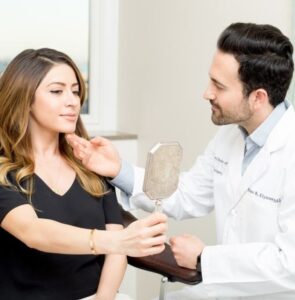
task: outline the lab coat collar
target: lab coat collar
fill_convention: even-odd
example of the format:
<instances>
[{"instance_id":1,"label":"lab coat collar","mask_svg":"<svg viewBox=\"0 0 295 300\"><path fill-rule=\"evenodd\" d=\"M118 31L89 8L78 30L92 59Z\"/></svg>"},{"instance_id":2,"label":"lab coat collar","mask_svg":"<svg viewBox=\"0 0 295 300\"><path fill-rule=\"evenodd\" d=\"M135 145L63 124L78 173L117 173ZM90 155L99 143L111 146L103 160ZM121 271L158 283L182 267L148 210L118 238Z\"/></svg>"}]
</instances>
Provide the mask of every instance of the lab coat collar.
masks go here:
<instances>
[{"instance_id":1,"label":"lab coat collar","mask_svg":"<svg viewBox=\"0 0 295 300\"><path fill-rule=\"evenodd\" d=\"M265 149L265 147L263 147L258 153L250 164L241 178L240 184L238 190L238 195L237 199L239 203L239 201L248 190L254 182L255 183L263 175L269 166L270 158L271 157L270 152Z\"/></svg>"},{"instance_id":2,"label":"lab coat collar","mask_svg":"<svg viewBox=\"0 0 295 300\"><path fill-rule=\"evenodd\" d=\"M274 127L278 124L280 120L283 116L290 105L290 104L287 100L282 102L276 106L268 117L267 117L249 136L247 132L243 127L239 126L238 127L245 141L245 143L250 143L255 145L260 148L264 146L267 140L269 135L272 131Z\"/></svg>"},{"instance_id":3,"label":"lab coat collar","mask_svg":"<svg viewBox=\"0 0 295 300\"><path fill-rule=\"evenodd\" d=\"M251 134L248 138L250 138L254 144L255 144L260 147L263 147L265 144L269 135L277 124L279 123L279 121L284 115L286 111L289 106L287 102L283 101L275 107L271 113L261 125L255 130Z\"/></svg>"},{"instance_id":4,"label":"lab coat collar","mask_svg":"<svg viewBox=\"0 0 295 300\"><path fill-rule=\"evenodd\" d=\"M242 157L236 157L237 161L236 165L232 165L233 170L230 173L231 181L235 190L235 195L236 195L233 207L237 205L252 184L258 180L264 173L268 169L271 153L280 149L288 142L290 135L294 135L295 123L295 115L293 107L292 108L291 104L285 113L278 123L274 128L270 134L264 146L258 153L246 170L243 176L237 176L237 174L240 174L240 170ZM235 151L237 155L241 153L241 147L240 151ZM240 146L242 146L242 142Z\"/></svg>"},{"instance_id":5,"label":"lab coat collar","mask_svg":"<svg viewBox=\"0 0 295 300\"><path fill-rule=\"evenodd\" d=\"M278 150L284 146L288 141L289 137L294 135L295 123L295 116L294 109L292 105L290 105L285 113L269 135L269 136L264 147L263 148L270 153Z\"/></svg>"}]
</instances>

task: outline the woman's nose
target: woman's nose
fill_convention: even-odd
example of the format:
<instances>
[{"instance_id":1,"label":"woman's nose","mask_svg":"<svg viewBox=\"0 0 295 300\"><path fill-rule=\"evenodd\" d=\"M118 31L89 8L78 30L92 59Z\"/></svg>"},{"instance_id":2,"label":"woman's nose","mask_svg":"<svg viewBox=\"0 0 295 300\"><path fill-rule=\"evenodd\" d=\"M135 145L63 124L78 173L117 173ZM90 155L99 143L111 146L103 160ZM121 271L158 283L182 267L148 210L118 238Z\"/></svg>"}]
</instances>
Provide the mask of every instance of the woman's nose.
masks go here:
<instances>
[{"instance_id":1,"label":"woman's nose","mask_svg":"<svg viewBox=\"0 0 295 300\"><path fill-rule=\"evenodd\" d=\"M79 97L71 91L67 93L66 104L66 106L75 106L79 105L80 101L80 97Z\"/></svg>"}]
</instances>

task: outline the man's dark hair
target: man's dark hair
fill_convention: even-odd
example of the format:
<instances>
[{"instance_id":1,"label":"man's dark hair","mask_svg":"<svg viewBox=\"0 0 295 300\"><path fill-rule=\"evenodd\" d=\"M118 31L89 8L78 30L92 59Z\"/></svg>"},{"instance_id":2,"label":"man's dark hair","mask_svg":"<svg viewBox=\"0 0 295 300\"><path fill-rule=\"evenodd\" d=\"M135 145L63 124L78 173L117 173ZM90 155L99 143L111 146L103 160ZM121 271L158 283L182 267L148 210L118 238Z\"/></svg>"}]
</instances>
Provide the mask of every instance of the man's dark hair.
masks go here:
<instances>
[{"instance_id":1,"label":"man's dark hair","mask_svg":"<svg viewBox=\"0 0 295 300\"><path fill-rule=\"evenodd\" d=\"M218 49L225 53L233 54L239 65L239 77L243 85L244 95L247 96L253 91L257 89L262 88L266 90L268 94L270 103L274 107L284 100L292 78L294 66L292 55L293 53L293 47L290 41L280 30L273 26L269 25L261 25L249 23L233 23L222 32L218 40L217 45Z\"/></svg>"}]
</instances>

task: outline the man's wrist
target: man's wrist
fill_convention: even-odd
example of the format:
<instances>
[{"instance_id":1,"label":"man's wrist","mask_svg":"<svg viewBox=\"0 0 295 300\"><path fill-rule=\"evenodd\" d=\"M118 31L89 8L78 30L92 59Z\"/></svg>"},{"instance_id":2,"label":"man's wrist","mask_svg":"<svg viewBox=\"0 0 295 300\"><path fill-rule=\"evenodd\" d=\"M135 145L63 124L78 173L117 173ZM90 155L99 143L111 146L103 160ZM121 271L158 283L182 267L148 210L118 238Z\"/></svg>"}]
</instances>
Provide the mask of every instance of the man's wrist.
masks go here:
<instances>
[{"instance_id":1,"label":"man's wrist","mask_svg":"<svg viewBox=\"0 0 295 300\"><path fill-rule=\"evenodd\" d=\"M132 165L123 160L121 161L121 165L119 173L116 177L108 181L112 184L112 185L124 191L126 194L131 195L133 190L134 180L134 173Z\"/></svg>"},{"instance_id":2,"label":"man's wrist","mask_svg":"<svg viewBox=\"0 0 295 300\"><path fill-rule=\"evenodd\" d=\"M201 257L202 253L200 253L197 257L196 270L200 273L202 273L201 266Z\"/></svg>"}]
</instances>

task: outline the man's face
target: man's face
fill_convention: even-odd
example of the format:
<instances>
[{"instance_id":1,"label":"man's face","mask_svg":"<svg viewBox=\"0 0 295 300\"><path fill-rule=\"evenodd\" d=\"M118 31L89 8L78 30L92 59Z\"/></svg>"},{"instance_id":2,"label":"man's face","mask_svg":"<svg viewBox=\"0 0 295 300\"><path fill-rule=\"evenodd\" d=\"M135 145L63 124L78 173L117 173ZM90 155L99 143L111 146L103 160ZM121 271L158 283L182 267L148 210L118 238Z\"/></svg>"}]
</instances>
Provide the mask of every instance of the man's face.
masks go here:
<instances>
[{"instance_id":1,"label":"man's face","mask_svg":"<svg viewBox=\"0 0 295 300\"><path fill-rule=\"evenodd\" d=\"M224 53L220 51L217 51L214 56L212 64L209 73L210 79L209 84L204 94L204 98L210 101L212 113L211 118L214 124L219 125L233 124L238 124L245 128L251 121L253 114L251 107L250 98L243 96L243 87L238 75L238 71L239 65L233 55Z\"/></svg>"}]
</instances>

